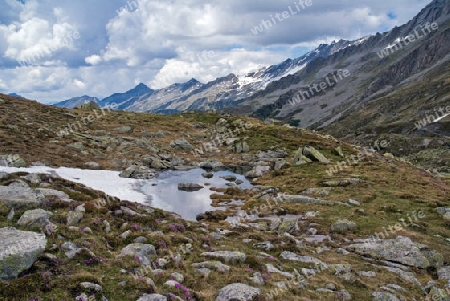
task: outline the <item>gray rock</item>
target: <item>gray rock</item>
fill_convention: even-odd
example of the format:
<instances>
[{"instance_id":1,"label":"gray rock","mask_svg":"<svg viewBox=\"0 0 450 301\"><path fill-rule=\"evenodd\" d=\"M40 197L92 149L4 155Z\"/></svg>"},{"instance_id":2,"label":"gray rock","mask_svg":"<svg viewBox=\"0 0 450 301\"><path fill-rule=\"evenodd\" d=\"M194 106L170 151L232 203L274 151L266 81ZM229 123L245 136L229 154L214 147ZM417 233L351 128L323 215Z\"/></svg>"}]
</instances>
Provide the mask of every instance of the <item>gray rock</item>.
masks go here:
<instances>
[{"instance_id":1,"label":"gray rock","mask_svg":"<svg viewBox=\"0 0 450 301\"><path fill-rule=\"evenodd\" d=\"M120 133L129 133L133 132L133 128L130 126L120 126L122 127L118 127L114 130L117 132Z\"/></svg>"},{"instance_id":2,"label":"gray rock","mask_svg":"<svg viewBox=\"0 0 450 301\"><path fill-rule=\"evenodd\" d=\"M145 294L141 296L137 301L167 301L167 297L164 296L159 294Z\"/></svg>"},{"instance_id":3,"label":"gray rock","mask_svg":"<svg viewBox=\"0 0 450 301\"><path fill-rule=\"evenodd\" d=\"M271 264L267 264L264 266L266 266L268 273L277 273L287 278L295 278L294 275L288 272L284 272L275 267Z\"/></svg>"},{"instance_id":4,"label":"gray rock","mask_svg":"<svg viewBox=\"0 0 450 301\"><path fill-rule=\"evenodd\" d=\"M9 207L19 208L26 207L36 207L40 205L44 200L43 198L39 198L36 194L31 188L27 187L17 187L17 185L11 185L9 186L0 186L0 203L3 203Z\"/></svg>"},{"instance_id":5,"label":"gray rock","mask_svg":"<svg viewBox=\"0 0 450 301\"><path fill-rule=\"evenodd\" d=\"M266 165L256 165L249 171L245 173L245 177L250 178L255 178L260 177L265 174L269 172L270 172L270 166Z\"/></svg>"},{"instance_id":6,"label":"gray rock","mask_svg":"<svg viewBox=\"0 0 450 301\"><path fill-rule=\"evenodd\" d=\"M209 178L207 179L212 178L213 178L213 176L214 174L210 172L204 172L203 174L202 172L202 176L205 178Z\"/></svg>"},{"instance_id":7,"label":"gray rock","mask_svg":"<svg viewBox=\"0 0 450 301\"><path fill-rule=\"evenodd\" d=\"M246 258L247 258L245 253L241 252L223 251L218 251L214 252L205 252L200 255L202 256L217 259L223 260L227 263L232 262L245 262Z\"/></svg>"},{"instance_id":8,"label":"gray rock","mask_svg":"<svg viewBox=\"0 0 450 301\"><path fill-rule=\"evenodd\" d=\"M7 218L8 220L12 220L13 219L15 214L15 209L13 208L15 207L11 208L10 212L8 213Z\"/></svg>"},{"instance_id":9,"label":"gray rock","mask_svg":"<svg viewBox=\"0 0 450 301\"><path fill-rule=\"evenodd\" d=\"M330 205L334 204L332 202L319 199L313 198L307 196L301 195L287 195L285 194L280 197L285 201L294 203L309 204L315 204L326 205Z\"/></svg>"},{"instance_id":10,"label":"gray rock","mask_svg":"<svg viewBox=\"0 0 450 301\"><path fill-rule=\"evenodd\" d=\"M269 251L274 248L276 247L271 243L269 242L271 241L267 241L265 242L264 242L253 244L253 247L257 248L261 248L267 251Z\"/></svg>"},{"instance_id":11,"label":"gray rock","mask_svg":"<svg viewBox=\"0 0 450 301\"><path fill-rule=\"evenodd\" d=\"M94 283L87 282L83 282L79 285L84 289L85 289L97 292L101 292L102 290L102 286L99 285Z\"/></svg>"},{"instance_id":12,"label":"gray rock","mask_svg":"<svg viewBox=\"0 0 450 301\"><path fill-rule=\"evenodd\" d=\"M322 269L327 269L328 267L328 265L322 261L314 257L308 256L301 256L291 252L285 251L281 253L281 257L286 260L294 261L298 261L304 263L311 263L317 266L318 265L322 267Z\"/></svg>"},{"instance_id":13,"label":"gray rock","mask_svg":"<svg viewBox=\"0 0 450 301\"><path fill-rule=\"evenodd\" d=\"M172 273L170 277L177 282L181 284L182 283L183 283L185 278L184 277L181 273L175 272L173 273Z\"/></svg>"},{"instance_id":14,"label":"gray rock","mask_svg":"<svg viewBox=\"0 0 450 301\"><path fill-rule=\"evenodd\" d=\"M15 228L1 228L0 231L0 280L7 280L17 278L19 274L30 268L40 255L44 253L47 241L44 235L33 232L16 230Z\"/></svg>"},{"instance_id":15,"label":"gray rock","mask_svg":"<svg viewBox=\"0 0 450 301\"><path fill-rule=\"evenodd\" d=\"M208 268L198 268L196 271L196 273L200 274L202 277L207 278L208 278L210 273L211 273L211 270Z\"/></svg>"},{"instance_id":16,"label":"gray rock","mask_svg":"<svg viewBox=\"0 0 450 301\"><path fill-rule=\"evenodd\" d=\"M73 202L73 200L64 192L52 189L42 188L40 188L35 189L35 190L38 195L41 195L45 197L53 197L58 199L64 202Z\"/></svg>"},{"instance_id":17,"label":"gray rock","mask_svg":"<svg viewBox=\"0 0 450 301\"><path fill-rule=\"evenodd\" d=\"M353 222L346 219L339 219L339 220L332 224L331 227L331 232L337 233L341 233L354 232L356 229L356 224Z\"/></svg>"},{"instance_id":18,"label":"gray rock","mask_svg":"<svg viewBox=\"0 0 450 301\"><path fill-rule=\"evenodd\" d=\"M171 141L170 145L172 148L186 150L192 150L193 148L193 146L187 141L183 138L182 138Z\"/></svg>"},{"instance_id":19,"label":"gray rock","mask_svg":"<svg viewBox=\"0 0 450 301\"><path fill-rule=\"evenodd\" d=\"M164 285L165 286L169 287L174 288L179 284L177 281L171 280L169 280L165 282Z\"/></svg>"},{"instance_id":20,"label":"gray rock","mask_svg":"<svg viewBox=\"0 0 450 301\"><path fill-rule=\"evenodd\" d=\"M377 240L360 244L352 244L347 249L361 255L374 257L401 263L408 266L411 266L425 269L431 266L429 261L425 255L421 251L418 244L412 242L408 237L399 236L395 239Z\"/></svg>"},{"instance_id":21,"label":"gray rock","mask_svg":"<svg viewBox=\"0 0 450 301\"><path fill-rule=\"evenodd\" d=\"M132 216L140 216L142 215L138 213L127 207L123 206L121 206L120 209L126 214Z\"/></svg>"},{"instance_id":22,"label":"gray rock","mask_svg":"<svg viewBox=\"0 0 450 301\"><path fill-rule=\"evenodd\" d=\"M250 276L250 278L254 284L259 285L264 285L264 280L261 273L259 272L255 272L251 278Z\"/></svg>"},{"instance_id":23,"label":"gray rock","mask_svg":"<svg viewBox=\"0 0 450 301\"><path fill-rule=\"evenodd\" d=\"M360 206L361 205L360 202L357 201L352 199L350 199L349 198L348 203L355 206Z\"/></svg>"},{"instance_id":24,"label":"gray rock","mask_svg":"<svg viewBox=\"0 0 450 301\"><path fill-rule=\"evenodd\" d=\"M307 146L303 148L302 154L308 158L313 161L324 163L330 163L330 162L326 157L313 147L311 146Z\"/></svg>"},{"instance_id":25,"label":"gray rock","mask_svg":"<svg viewBox=\"0 0 450 301\"><path fill-rule=\"evenodd\" d=\"M18 221L17 223L22 226L35 227L46 227L44 226L50 223L49 219L53 214L53 213L46 211L42 209L37 209L33 210L25 211Z\"/></svg>"},{"instance_id":26,"label":"gray rock","mask_svg":"<svg viewBox=\"0 0 450 301\"><path fill-rule=\"evenodd\" d=\"M290 166L290 164L284 160L278 160L275 162L274 169L275 170L279 170L283 169L291 167Z\"/></svg>"},{"instance_id":27,"label":"gray rock","mask_svg":"<svg viewBox=\"0 0 450 301\"><path fill-rule=\"evenodd\" d=\"M204 186L194 183L179 183L178 186L178 190L185 191L197 191L203 188L204 188Z\"/></svg>"},{"instance_id":28,"label":"gray rock","mask_svg":"<svg viewBox=\"0 0 450 301\"><path fill-rule=\"evenodd\" d=\"M125 170L120 173L119 176L123 178L146 179L154 179L157 175L157 173L153 170L148 167L144 166L141 166L133 165L131 166L130 166Z\"/></svg>"},{"instance_id":29,"label":"gray rock","mask_svg":"<svg viewBox=\"0 0 450 301\"><path fill-rule=\"evenodd\" d=\"M438 278L438 279L442 280L446 280L450 286L450 266L445 266L440 268L439 268L437 272Z\"/></svg>"},{"instance_id":30,"label":"gray rock","mask_svg":"<svg viewBox=\"0 0 450 301\"><path fill-rule=\"evenodd\" d=\"M390 293L384 292L374 292L373 294L372 292L373 301L402 301L402 300L398 298L394 295Z\"/></svg>"},{"instance_id":31,"label":"gray rock","mask_svg":"<svg viewBox=\"0 0 450 301\"><path fill-rule=\"evenodd\" d=\"M359 276L366 277L376 277L376 273L372 271L361 271L357 273Z\"/></svg>"},{"instance_id":32,"label":"gray rock","mask_svg":"<svg viewBox=\"0 0 450 301\"><path fill-rule=\"evenodd\" d=\"M71 259L83 249L79 248L78 247L78 246L72 242L66 242L61 245L61 249L65 252L66 258L67 256L70 260Z\"/></svg>"},{"instance_id":33,"label":"gray rock","mask_svg":"<svg viewBox=\"0 0 450 301\"><path fill-rule=\"evenodd\" d=\"M0 179L5 179L9 177L9 174L5 172L0 172Z\"/></svg>"},{"instance_id":34,"label":"gray rock","mask_svg":"<svg viewBox=\"0 0 450 301\"><path fill-rule=\"evenodd\" d=\"M74 211L69 211L68 214L67 220L67 224L68 226L72 226L78 224L81 220L83 218L83 214L82 212Z\"/></svg>"},{"instance_id":35,"label":"gray rock","mask_svg":"<svg viewBox=\"0 0 450 301\"><path fill-rule=\"evenodd\" d=\"M27 164L24 159L21 158L20 155L16 154L12 155L0 155L0 166L16 167L18 168L23 167L27 167Z\"/></svg>"},{"instance_id":36,"label":"gray rock","mask_svg":"<svg viewBox=\"0 0 450 301\"><path fill-rule=\"evenodd\" d=\"M156 255L156 250L154 246L150 244L133 243L128 245L124 248L122 250L119 256L131 256L134 258L138 258L140 264L142 264L146 266L150 266L151 264L151 260L149 256L150 255Z\"/></svg>"},{"instance_id":37,"label":"gray rock","mask_svg":"<svg viewBox=\"0 0 450 301\"><path fill-rule=\"evenodd\" d=\"M226 272L230 271L231 268L227 265L223 264L219 261L204 261L206 262L194 263L191 265L195 268L202 268L213 269L213 268L220 272Z\"/></svg>"},{"instance_id":38,"label":"gray rock","mask_svg":"<svg viewBox=\"0 0 450 301\"><path fill-rule=\"evenodd\" d=\"M214 301L251 301L256 300L260 297L261 293L260 289L249 286L245 284L238 283L234 283L226 286L220 290L217 297Z\"/></svg>"},{"instance_id":39,"label":"gray rock","mask_svg":"<svg viewBox=\"0 0 450 301\"><path fill-rule=\"evenodd\" d=\"M219 177L222 178L227 181L232 182L236 181L237 179L238 178L234 175L227 175Z\"/></svg>"},{"instance_id":40,"label":"gray rock","mask_svg":"<svg viewBox=\"0 0 450 301\"><path fill-rule=\"evenodd\" d=\"M21 177L22 178L28 181L33 184L40 184L41 182L40 176L39 175L35 173L30 173L32 174L29 174L25 176Z\"/></svg>"}]
</instances>

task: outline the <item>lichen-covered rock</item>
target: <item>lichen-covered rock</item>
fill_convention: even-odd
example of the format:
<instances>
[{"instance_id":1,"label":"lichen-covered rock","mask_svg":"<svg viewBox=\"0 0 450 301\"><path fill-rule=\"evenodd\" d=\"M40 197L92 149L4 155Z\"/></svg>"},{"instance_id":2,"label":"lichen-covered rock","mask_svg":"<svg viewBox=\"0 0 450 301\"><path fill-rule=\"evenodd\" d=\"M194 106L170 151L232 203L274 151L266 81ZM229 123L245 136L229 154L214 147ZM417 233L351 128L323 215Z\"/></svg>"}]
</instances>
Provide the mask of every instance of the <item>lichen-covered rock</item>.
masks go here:
<instances>
[{"instance_id":1,"label":"lichen-covered rock","mask_svg":"<svg viewBox=\"0 0 450 301\"><path fill-rule=\"evenodd\" d=\"M83 213L82 212L74 211L69 211L67 219L67 225L70 226L75 225L79 223L83 217Z\"/></svg>"},{"instance_id":2,"label":"lichen-covered rock","mask_svg":"<svg viewBox=\"0 0 450 301\"><path fill-rule=\"evenodd\" d=\"M14 228L1 228L0 233L0 280L7 280L17 278L19 274L30 268L40 255L44 253L47 241L45 235L33 232L25 231L21 231Z\"/></svg>"},{"instance_id":3,"label":"lichen-covered rock","mask_svg":"<svg viewBox=\"0 0 450 301\"><path fill-rule=\"evenodd\" d=\"M260 289L249 286L245 284L238 283L234 283L226 286L220 290L218 295L215 301L250 301L259 300L258 298L260 297L261 291Z\"/></svg>"},{"instance_id":4,"label":"lichen-covered rock","mask_svg":"<svg viewBox=\"0 0 450 301\"><path fill-rule=\"evenodd\" d=\"M19 208L24 207L35 207L39 205L43 202L43 198L38 196L30 187L24 186L19 187L15 185L11 185L7 186L0 186L0 203L4 203L9 207Z\"/></svg>"},{"instance_id":5,"label":"lichen-covered rock","mask_svg":"<svg viewBox=\"0 0 450 301\"><path fill-rule=\"evenodd\" d=\"M12 155L0 155L0 166L4 166L15 167L19 168L22 167L27 167L27 164L24 159L21 158L20 155L16 154Z\"/></svg>"}]
</instances>

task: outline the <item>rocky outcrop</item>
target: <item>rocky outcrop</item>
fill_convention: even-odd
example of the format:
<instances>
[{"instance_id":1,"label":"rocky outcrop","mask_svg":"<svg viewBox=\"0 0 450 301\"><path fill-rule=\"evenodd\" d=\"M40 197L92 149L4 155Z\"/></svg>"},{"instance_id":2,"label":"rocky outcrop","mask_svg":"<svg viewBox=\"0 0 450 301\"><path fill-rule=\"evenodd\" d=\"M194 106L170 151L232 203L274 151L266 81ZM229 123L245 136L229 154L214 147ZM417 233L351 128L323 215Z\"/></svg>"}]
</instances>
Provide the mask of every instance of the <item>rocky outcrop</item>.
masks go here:
<instances>
[{"instance_id":1,"label":"rocky outcrop","mask_svg":"<svg viewBox=\"0 0 450 301\"><path fill-rule=\"evenodd\" d=\"M20 274L30 268L37 259L45 250L47 240L44 235L33 232L21 231L14 228L2 228L0 231L0 279L5 280L17 278Z\"/></svg>"},{"instance_id":2,"label":"rocky outcrop","mask_svg":"<svg viewBox=\"0 0 450 301\"><path fill-rule=\"evenodd\" d=\"M426 255L421 250L421 246L411 241L408 237L399 236L395 239L390 239L369 241L359 244L351 244L347 249L361 255L368 256L375 258L381 258L389 261L398 262L405 265L424 269L431 266L430 262Z\"/></svg>"},{"instance_id":3,"label":"rocky outcrop","mask_svg":"<svg viewBox=\"0 0 450 301\"><path fill-rule=\"evenodd\" d=\"M46 211L42 209L34 209L36 210L31 210L24 212L24 213L20 218L17 223L22 226L33 227L43 227L48 224L50 223L49 219L53 214L53 213Z\"/></svg>"},{"instance_id":4,"label":"rocky outcrop","mask_svg":"<svg viewBox=\"0 0 450 301\"><path fill-rule=\"evenodd\" d=\"M188 141L183 138L182 138L171 141L170 146L175 149L179 149L188 151L193 149L193 147Z\"/></svg>"},{"instance_id":5,"label":"rocky outcrop","mask_svg":"<svg viewBox=\"0 0 450 301\"><path fill-rule=\"evenodd\" d=\"M19 155L15 154L16 155L0 155L0 166L16 167L20 168L21 167L25 167L28 165L27 164L24 159L22 159Z\"/></svg>"}]
</instances>

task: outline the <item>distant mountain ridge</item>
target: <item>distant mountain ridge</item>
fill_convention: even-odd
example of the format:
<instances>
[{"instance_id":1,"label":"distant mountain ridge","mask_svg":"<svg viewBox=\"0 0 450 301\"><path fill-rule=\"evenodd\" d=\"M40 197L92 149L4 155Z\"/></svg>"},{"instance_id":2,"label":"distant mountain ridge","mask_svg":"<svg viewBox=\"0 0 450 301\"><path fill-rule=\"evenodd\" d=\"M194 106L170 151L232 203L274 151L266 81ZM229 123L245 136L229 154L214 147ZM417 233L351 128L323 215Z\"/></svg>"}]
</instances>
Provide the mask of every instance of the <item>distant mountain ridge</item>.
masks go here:
<instances>
[{"instance_id":1,"label":"distant mountain ridge","mask_svg":"<svg viewBox=\"0 0 450 301\"><path fill-rule=\"evenodd\" d=\"M167 114L188 111L198 111L219 110L238 105L247 98L264 89L270 84L302 70L307 64L320 57L326 57L353 45L360 44L365 38L352 41L341 40L330 44L322 44L316 49L296 59L288 59L277 65L268 66L244 75L236 75L232 73L226 76L218 78L213 81L204 84L193 78L185 83L177 83L161 89L154 90L142 83L123 93L115 93L97 102L102 107L113 107L125 111L148 112ZM83 102L87 95L80 98L75 97L65 101L57 103L56 106L70 108L74 107L73 103Z\"/></svg>"}]
</instances>

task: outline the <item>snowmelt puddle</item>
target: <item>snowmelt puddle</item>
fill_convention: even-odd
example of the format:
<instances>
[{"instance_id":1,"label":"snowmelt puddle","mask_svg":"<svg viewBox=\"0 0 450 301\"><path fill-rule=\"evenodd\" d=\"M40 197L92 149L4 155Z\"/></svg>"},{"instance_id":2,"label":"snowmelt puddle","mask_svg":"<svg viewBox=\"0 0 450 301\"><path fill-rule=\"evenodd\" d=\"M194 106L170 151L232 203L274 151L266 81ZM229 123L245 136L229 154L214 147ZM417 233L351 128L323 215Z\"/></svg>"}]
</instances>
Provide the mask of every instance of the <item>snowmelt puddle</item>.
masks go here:
<instances>
[{"instance_id":1,"label":"snowmelt puddle","mask_svg":"<svg viewBox=\"0 0 450 301\"><path fill-rule=\"evenodd\" d=\"M201 174L206 171L202 169L195 169L187 171L166 171L161 173L157 178L150 180L143 180L124 178L119 177L120 171L100 170L93 170L70 168L65 167L55 168L43 166L35 166L27 168L17 168L0 166L0 171L11 173L20 172L50 174L55 174L60 177L70 181L82 184L90 188L101 191L107 194L118 198L122 200L127 200L148 205L165 210L174 212L189 220L194 220L197 214L213 210L226 209L211 206L210 194L215 193L208 188L213 187L220 188L229 187L225 184L230 183L220 176L233 175L243 182L238 187L245 189L253 187L250 183L243 175L235 174L229 171L222 171L214 172L212 178L208 179L204 178ZM200 190L191 192L178 190L178 184L183 182L192 183L196 183L205 187ZM204 183L211 183L206 187Z\"/></svg>"}]
</instances>

